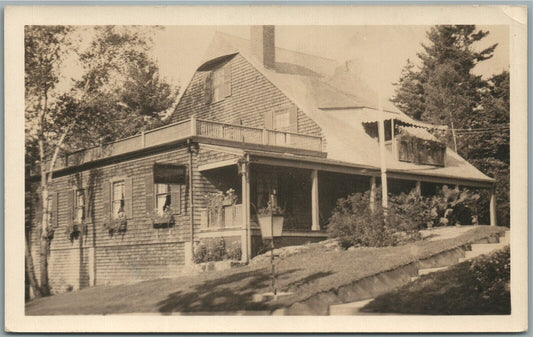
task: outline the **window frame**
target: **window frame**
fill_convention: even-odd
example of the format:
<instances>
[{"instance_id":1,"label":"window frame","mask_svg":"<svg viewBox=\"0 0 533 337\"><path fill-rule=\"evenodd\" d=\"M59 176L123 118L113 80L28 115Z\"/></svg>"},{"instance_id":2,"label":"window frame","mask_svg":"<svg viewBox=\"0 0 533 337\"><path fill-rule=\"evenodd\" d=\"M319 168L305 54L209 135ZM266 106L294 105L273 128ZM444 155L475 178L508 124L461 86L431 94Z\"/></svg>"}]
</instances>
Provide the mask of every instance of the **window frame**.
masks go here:
<instances>
[{"instance_id":1,"label":"window frame","mask_svg":"<svg viewBox=\"0 0 533 337\"><path fill-rule=\"evenodd\" d=\"M126 215L126 195L125 197L126 191L126 183L124 178L120 179L112 180L110 183L110 189L111 193L110 198L110 204L111 216L113 219L117 219L121 217L120 215L119 217L120 210L121 208L123 213ZM122 198L120 199L115 199L115 185L117 184L122 184ZM121 202L120 207L115 215L114 208L115 202Z\"/></svg>"},{"instance_id":2,"label":"window frame","mask_svg":"<svg viewBox=\"0 0 533 337\"><path fill-rule=\"evenodd\" d=\"M73 205L74 217L73 219L75 223L77 223L81 224L86 218L86 196L85 189L83 188L75 188L73 191L74 196ZM78 193L79 193L81 192L82 203L81 205L79 204ZM81 220L78 216L78 212L81 208Z\"/></svg>"}]
</instances>

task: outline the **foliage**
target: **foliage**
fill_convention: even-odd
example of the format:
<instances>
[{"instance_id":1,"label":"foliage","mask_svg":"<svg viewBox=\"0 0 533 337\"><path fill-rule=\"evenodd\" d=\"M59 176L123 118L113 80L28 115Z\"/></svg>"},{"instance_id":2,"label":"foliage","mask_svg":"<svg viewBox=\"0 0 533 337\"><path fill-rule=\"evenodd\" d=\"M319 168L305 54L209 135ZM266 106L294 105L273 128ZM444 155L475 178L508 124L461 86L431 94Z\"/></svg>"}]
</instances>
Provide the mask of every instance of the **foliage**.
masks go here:
<instances>
[{"instance_id":1,"label":"foliage","mask_svg":"<svg viewBox=\"0 0 533 337\"><path fill-rule=\"evenodd\" d=\"M389 221L397 227L401 231L412 233L433 225L435 218L434 212L432 212L433 205L430 198L421 196L416 190L412 190L409 194L402 193L398 195L393 195L389 196Z\"/></svg>"},{"instance_id":2,"label":"foliage","mask_svg":"<svg viewBox=\"0 0 533 337\"><path fill-rule=\"evenodd\" d=\"M40 165L41 179L41 201L46 210L49 190L56 161L62 153L100 144L137 133L141 129L161 125L160 118L173 103L177 90L160 78L156 63L148 56L151 50L150 35L144 27L112 26L76 27L72 26L25 26L25 136L27 165ZM41 242L41 285L46 295L48 287L46 244ZM46 231L48 219L41 222L41 231ZM51 240L51 236L45 235L42 240ZM73 68L77 73L72 75Z\"/></svg>"},{"instance_id":3,"label":"foliage","mask_svg":"<svg viewBox=\"0 0 533 337\"><path fill-rule=\"evenodd\" d=\"M468 225L473 223L473 217L478 217L480 194L472 192L467 189L462 189L457 188L451 189L444 185L431 199L430 203L431 211L437 223L435 224L446 225Z\"/></svg>"},{"instance_id":4,"label":"foliage","mask_svg":"<svg viewBox=\"0 0 533 337\"><path fill-rule=\"evenodd\" d=\"M363 193L356 193L344 198L339 199L332 216L328 231L329 236L339 239L339 244L344 248L352 246L381 247L390 246L394 246L404 241L411 240L418 233L409 229L404 231L406 226L403 222L397 228L394 224L385 221L385 217L379 201L375 202L375 210L372 212L370 208L370 191ZM391 219L395 220L401 218L395 216Z\"/></svg>"},{"instance_id":5,"label":"foliage","mask_svg":"<svg viewBox=\"0 0 533 337\"><path fill-rule=\"evenodd\" d=\"M117 217L119 218L114 218L110 216L109 216L104 219L103 224L104 229L108 231L110 235L112 235L116 233L123 233L126 231L127 227L127 220L125 216Z\"/></svg>"},{"instance_id":6,"label":"foliage","mask_svg":"<svg viewBox=\"0 0 533 337\"><path fill-rule=\"evenodd\" d=\"M193 259L195 263L200 263L216 261L231 260L240 260L242 252L241 250L240 243L241 242L235 241L228 247L225 240L222 238L214 239L202 241L198 244L196 246L193 253Z\"/></svg>"},{"instance_id":7,"label":"foliage","mask_svg":"<svg viewBox=\"0 0 533 337\"><path fill-rule=\"evenodd\" d=\"M420 239L419 230L437 225L448 225L471 224L481 209L479 205L480 194L464 189L449 189L446 185L433 196L422 196L414 189L408 194L402 193L398 195L389 195L388 210L384 212L380 202L381 196L377 193L373 212L370 208L370 192L356 193L344 198L339 199L328 227L329 235L338 239L342 247L359 246L377 247L392 246L415 240Z\"/></svg>"},{"instance_id":8,"label":"foliage","mask_svg":"<svg viewBox=\"0 0 533 337\"><path fill-rule=\"evenodd\" d=\"M510 277L510 262L509 247L486 256L482 256L470 261L457 264L445 270L428 274L395 290L381 295L360 310L363 312L435 315L497 315L510 314L511 307L509 283Z\"/></svg>"},{"instance_id":9,"label":"foliage","mask_svg":"<svg viewBox=\"0 0 533 337\"><path fill-rule=\"evenodd\" d=\"M65 234L70 241L72 241L78 238L80 234L85 233L87 228L86 224L82 222L82 223L71 222L66 226L65 230Z\"/></svg>"},{"instance_id":10,"label":"foliage","mask_svg":"<svg viewBox=\"0 0 533 337\"><path fill-rule=\"evenodd\" d=\"M151 223L154 227L158 226L163 227L171 227L174 223L175 225L175 219L170 209L163 210L161 214L157 208L152 210L152 211L147 213L147 216Z\"/></svg>"},{"instance_id":11,"label":"foliage","mask_svg":"<svg viewBox=\"0 0 533 337\"><path fill-rule=\"evenodd\" d=\"M427 33L430 44L422 45L423 51L417 55L421 63L418 68L409 59L396 86L396 95L390 100L401 110L416 119L449 126L449 131L459 129L454 134L450 132L443 136L448 144L457 147L457 152L482 172L496 179L497 215L498 224L510 226L509 209L509 143L510 139L509 128L509 71L504 71L486 80L472 73L477 64L491 58L496 46L495 44L480 50L476 47L490 32L478 30L472 25L440 25L430 29Z\"/></svg>"},{"instance_id":12,"label":"foliage","mask_svg":"<svg viewBox=\"0 0 533 337\"><path fill-rule=\"evenodd\" d=\"M505 248L494 253L488 256L484 255L477 259L473 260L470 266L470 273L474 276L477 281L474 289L482 294L482 296L490 297L494 297L501 293L503 289L507 287L510 280L510 247L506 246Z\"/></svg>"}]
</instances>

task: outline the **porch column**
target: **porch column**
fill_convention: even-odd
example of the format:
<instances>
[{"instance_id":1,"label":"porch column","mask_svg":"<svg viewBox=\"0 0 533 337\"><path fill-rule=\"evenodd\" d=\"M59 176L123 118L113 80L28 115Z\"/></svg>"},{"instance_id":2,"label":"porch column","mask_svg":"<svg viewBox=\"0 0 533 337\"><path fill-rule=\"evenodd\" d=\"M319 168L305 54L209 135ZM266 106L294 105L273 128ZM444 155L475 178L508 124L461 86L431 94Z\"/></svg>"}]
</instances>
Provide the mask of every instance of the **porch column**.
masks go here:
<instances>
[{"instance_id":1,"label":"porch column","mask_svg":"<svg viewBox=\"0 0 533 337\"><path fill-rule=\"evenodd\" d=\"M312 196L312 228L310 228L314 231L319 231L320 229L319 216L319 201L318 178L318 171L316 170L312 170L312 192L311 190Z\"/></svg>"},{"instance_id":2,"label":"porch column","mask_svg":"<svg viewBox=\"0 0 533 337\"><path fill-rule=\"evenodd\" d=\"M490 206L490 226L497 226L496 209L496 201L495 190L495 186L493 185L491 189Z\"/></svg>"},{"instance_id":3,"label":"porch column","mask_svg":"<svg viewBox=\"0 0 533 337\"><path fill-rule=\"evenodd\" d=\"M369 206L372 214L375 210L375 205L376 187L376 179L373 175L370 179L370 204Z\"/></svg>"},{"instance_id":4,"label":"porch column","mask_svg":"<svg viewBox=\"0 0 533 337\"><path fill-rule=\"evenodd\" d=\"M416 181L415 190L416 194L419 196L421 196L421 181Z\"/></svg>"},{"instance_id":5,"label":"porch column","mask_svg":"<svg viewBox=\"0 0 533 337\"><path fill-rule=\"evenodd\" d=\"M249 204L250 200L249 195L249 166L247 162L242 162L238 164L241 165L240 171L241 175L241 196L242 204L241 208L242 216L241 227L242 225L241 246L241 252L242 250L241 261L244 262L248 262L250 258L251 252L250 253L251 244L250 240L251 236L249 222Z\"/></svg>"}]
</instances>

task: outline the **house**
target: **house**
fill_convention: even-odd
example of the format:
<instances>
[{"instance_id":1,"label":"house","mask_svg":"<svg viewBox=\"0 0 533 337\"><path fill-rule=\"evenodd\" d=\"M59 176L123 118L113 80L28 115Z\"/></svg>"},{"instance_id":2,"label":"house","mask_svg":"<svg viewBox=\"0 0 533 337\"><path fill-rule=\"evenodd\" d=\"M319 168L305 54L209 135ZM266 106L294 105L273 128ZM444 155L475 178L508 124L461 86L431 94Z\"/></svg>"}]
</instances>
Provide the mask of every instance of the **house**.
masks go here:
<instances>
[{"instance_id":1,"label":"house","mask_svg":"<svg viewBox=\"0 0 533 337\"><path fill-rule=\"evenodd\" d=\"M262 249L262 240L257 218L258 210L266 206L270 198L284 210L284 228L277 245L289 245L322 240L327 237L325 229L337 199L354 192L375 191L382 177L378 124L383 117L386 173L390 193L409 192L413 187L424 194L434 193L436 187L444 184L493 189L494 182L450 149L442 146L428 130L440 128L413 120L386 101L380 110L377 96L354 75L349 63L339 66L333 60L276 48L274 26L256 26L251 28L251 41L217 33L208 50L205 60L192 77L167 125L103 146L66 154L56 163L51 195L52 207L48 212L56 229L49 251L49 274L52 291L58 292L90 286L180 275L192 262L194 246L202 240L221 239L227 244L240 246L243 261L247 261ZM172 224L152 222L154 214L172 214ZM38 229L39 203L31 203L32 224ZM32 250L33 258L38 261L38 230L33 230ZM71 230L75 224L86 224L86 229L73 236ZM108 225L114 221L122 224L111 234ZM213 205L211 197L222 199L222 206ZM494 197L491 198L491 218L494 223ZM30 178L37 185L39 177L35 175Z\"/></svg>"}]
</instances>

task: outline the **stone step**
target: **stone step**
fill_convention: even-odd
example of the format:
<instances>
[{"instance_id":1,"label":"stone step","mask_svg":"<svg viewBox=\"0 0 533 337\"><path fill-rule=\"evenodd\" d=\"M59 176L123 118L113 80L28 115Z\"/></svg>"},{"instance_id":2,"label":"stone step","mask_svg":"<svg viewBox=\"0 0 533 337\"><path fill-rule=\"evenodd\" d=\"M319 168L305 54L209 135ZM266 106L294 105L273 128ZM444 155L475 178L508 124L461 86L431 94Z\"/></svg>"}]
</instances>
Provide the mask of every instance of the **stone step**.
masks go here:
<instances>
[{"instance_id":1,"label":"stone step","mask_svg":"<svg viewBox=\"0 0 533 337\"><path fill-rule=\"evenodd\" d=\"M494 243L492 244L472 244L471 247L471 251L474 252L479 252L484 253L491 252L498 249L502 248L506 245L502 243Z\"/></svg>"},{"instance_id":2,"label":"stone step","mask_svg":"<svg viewBox=\"0 0 533 337\"><path fill-rule=\"evenodd\" d=\"M360 309L375 299L372 298L360 301L342 304L335 305L331 305L329 310L330 310L329 314L332 315L356 315L360 313Z\"/></svg>"},{"instance_id":3,"label":"stone step","mask_svg":"<svg viewBox=\"0 0 533 337\"><path fill-rule=\"evenodd\" d=\"M443 266L441 267L428 268L420 269L418 271L418 275L420 276L424 275L438 271L443 270L448 268L450 266Z\"/></svg>"},{"instance_id":4,"label":"stone step","mask_svg":"<svg viewBox=\"0 0 533 337\"><path fill-rule=\"evenodd\" d=\"M504 236L503 236L499 238L500 242L501 243L507 245L510 243L510 231L509 230L505 231L505 232Z\"/></svg>"}]
</instances>

